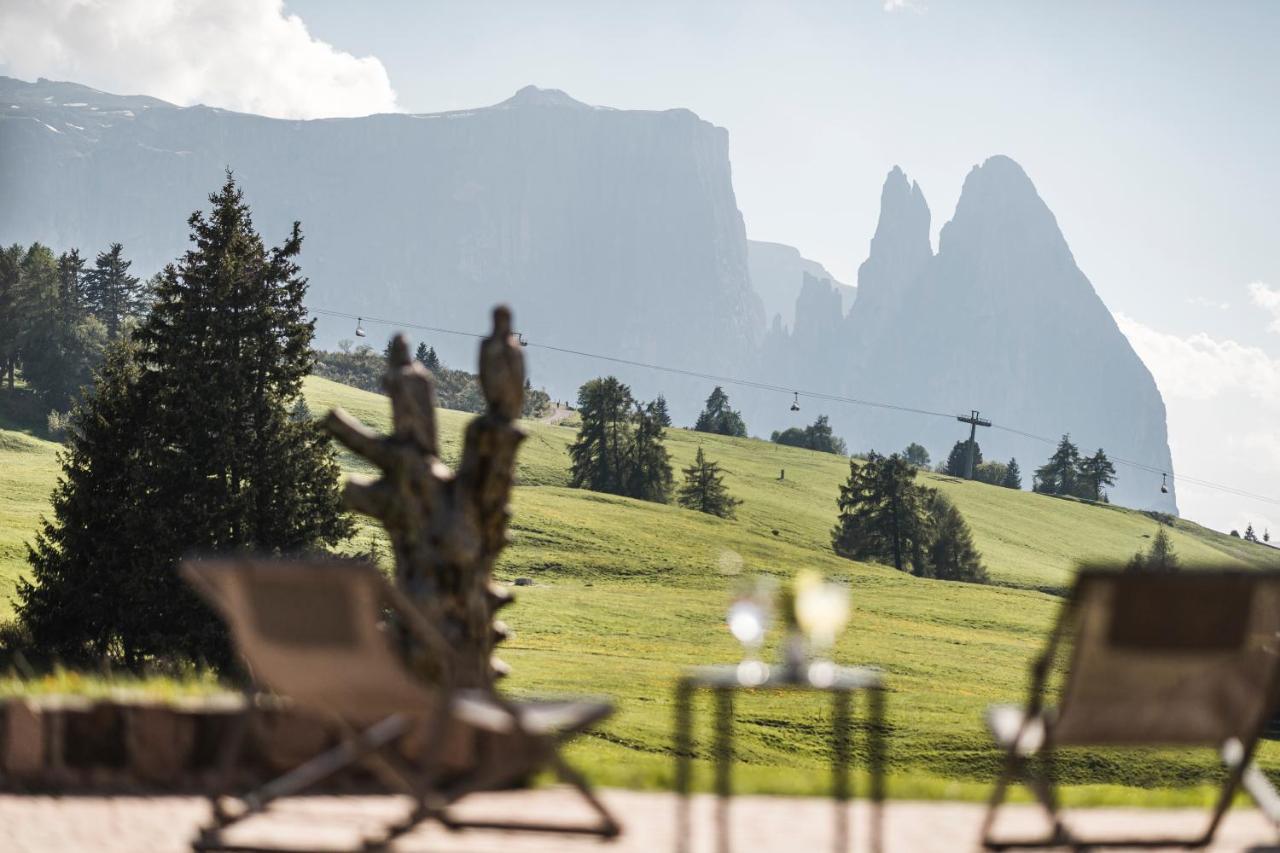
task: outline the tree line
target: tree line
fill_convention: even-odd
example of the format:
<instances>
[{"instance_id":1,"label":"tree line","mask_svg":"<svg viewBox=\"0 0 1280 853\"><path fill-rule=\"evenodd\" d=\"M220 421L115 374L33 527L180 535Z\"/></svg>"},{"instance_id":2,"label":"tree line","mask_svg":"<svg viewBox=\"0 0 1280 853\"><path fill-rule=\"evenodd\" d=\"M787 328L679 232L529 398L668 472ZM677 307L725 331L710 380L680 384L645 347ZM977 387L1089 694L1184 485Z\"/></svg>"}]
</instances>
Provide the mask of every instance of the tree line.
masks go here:
<instances>
[{"instance_id":1,"label":"tree line","mask_svg":"<svg viewBox=\"0 0 1280 853\"><path fill-rule=\"evenodd\" d=\"M49 247L37 242L25 248L17 244L0 249L0 377L13 392L18 371L40 402L56 412L66 412L78 396L82 387L88 385L107 345L118 340L147 309L150 287L130 272L131 264L119 242L98 253L90 266L75 248L57 255Z\"/></svg>"},{"instance_id":2,"label":"tree line","mask_svg":"<svg viewBox=\"0 0 1280 853\"><path fill-rule=\"evenodd\" d=\"M383 393L382 383L391 344L390 339L381 354L365 343L354 347L350 339L340 339L336 351L315 350L313 373L327 379L375 393ZM472 413L482 413L486 406L477 375L468 371L450 368L443 363L434 348L420 341L415 352L415 358L430 370L435 380L438 404L443 408ZM523 416L527 418L541 417L551 410L550 395L543 389L535 389L530 380L526 378Z\"/></svg>"}]
</instances>

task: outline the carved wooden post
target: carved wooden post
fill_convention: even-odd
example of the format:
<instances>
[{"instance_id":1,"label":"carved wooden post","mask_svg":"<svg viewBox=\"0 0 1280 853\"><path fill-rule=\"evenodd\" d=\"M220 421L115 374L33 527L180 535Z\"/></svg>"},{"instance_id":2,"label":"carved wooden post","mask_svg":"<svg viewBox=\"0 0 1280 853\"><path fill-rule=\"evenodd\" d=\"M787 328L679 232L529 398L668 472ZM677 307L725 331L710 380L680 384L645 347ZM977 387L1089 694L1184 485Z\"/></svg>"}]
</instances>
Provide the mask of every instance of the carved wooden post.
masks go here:
<instances>
[{"instance_id":1,"label":"carved wooden post","mask_svg":"<svg viewBox=\"0 0 1280 853\"><path fill-rule=\"evenodd\" d=\"M511 331L511 310L502 305L493 310L493 331L480 345L479 376L488 411L472 420L466 430L462 457L456 474L438 459L434 381L428 369L411 357L406 337L395 336L384 384L392 404L393 434L377 436L340 409L330 411L325 425L339 441L383 471L379 479L352 477L343 490L346 503L353 509L381 520L392 542L398 584L453 647L452 681L460 687L486 687L506 669L492 654L493 646L506 635L505 626L493 619L495 611L511 601L509 594L491 582L493 563L507 542L508 500L514 476L516 450L526 435L515 423L523 409L525 373L522 350ZM427 677L439 677L439 664L423 650L416 650L415 666Z\"/></svg>"}]
</instances>

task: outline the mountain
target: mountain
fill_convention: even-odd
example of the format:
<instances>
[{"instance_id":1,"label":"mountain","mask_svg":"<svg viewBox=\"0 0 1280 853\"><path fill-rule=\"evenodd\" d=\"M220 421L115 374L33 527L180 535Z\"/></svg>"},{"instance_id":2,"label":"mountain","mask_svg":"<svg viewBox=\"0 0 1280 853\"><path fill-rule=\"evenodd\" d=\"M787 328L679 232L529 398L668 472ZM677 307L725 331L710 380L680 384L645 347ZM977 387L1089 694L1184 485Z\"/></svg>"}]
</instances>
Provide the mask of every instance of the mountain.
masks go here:
<instances>
[{"instance_id":1,"label":"mountain","mask_svg":"<svg viewBox=\"0 0 1280 853\"><path fill-rule=\"evenodd\" d=\"M233 168L265 239L279 240L295 218L304 226L303 269L310 278L309 307L464 331L485 330L489 306L503 300L512 302L520 329L530 341L645 361L724 372L754 357L766 325L761 304L750 284L745 231L731 182L727 132L686 110L632 111L587 106L559 91L528 87L493 107L427 115L401 114L305 121L271 119L200 106L183 108L150 98L116 96L68 83L0 78L0 187L0 241L38 241L91 253L118 239L143 274L156 270L186 249L186 219ZM531 348L531 375L559 396L569 396L585 378L615 369L648 397L664 389L680 420L691 418L706 391L698 381L672 383L652 373ZM471 339L435 333L430 339L448 362L468 366L474 357ZM352 334L354 323L319 316L318 339L327 346ZM371 344L378 346L395 327L367 322Z\"/></svg>"},{"instance_id":2,"label":"mountain","mask_svg":"<svg viewBox=\"0 0 1280 853\"><path fill-rule=\"evenodd\" d=\"M776 317L784 329L789 330L794 326L796 314L796 301L800 296L805 275L820 281L829 281L841 298L835 305L841 314L852 304L856 295L856 288L840 282L819 263L802 256L797 248L779 243L748 240L748 264L752 285L762 301L766 320L772 325Z\"/></svg>"},{"instance_id":3,"label":"mountain","mask_svg":"<svg viewBox=\"0 0 1280 853\"><path fill-rule=\"evenodd\" d=\"M1068 432L1084 453L1103 447L1111 457L1145 463L1156 473L1120 465L1111 500L1129 506L1176 513L1175 493L1161 494L1161 471L1172 472L1163 401L1151 376L1078 266L1054 217L1021 167L1008 157L996 156L973 168L966 180L953 218L942 229L936 255L929 245L930 214L921 191L896 167L885 181L879 222L868 258L858 272L859 297L844 326L846 391L851 396L945 413L979 410L997 426L979 430L979 443L987 459L1017 458L1029 488L1031 472L1051 454L1053 445L999 428L1005 426L1053 440ZM925 444L935 460L944 459L953 442L967 435L967 427L951 418L867 408L831 414L853 449L899 450L911 440Z\"/></svg>"}]
</instances>

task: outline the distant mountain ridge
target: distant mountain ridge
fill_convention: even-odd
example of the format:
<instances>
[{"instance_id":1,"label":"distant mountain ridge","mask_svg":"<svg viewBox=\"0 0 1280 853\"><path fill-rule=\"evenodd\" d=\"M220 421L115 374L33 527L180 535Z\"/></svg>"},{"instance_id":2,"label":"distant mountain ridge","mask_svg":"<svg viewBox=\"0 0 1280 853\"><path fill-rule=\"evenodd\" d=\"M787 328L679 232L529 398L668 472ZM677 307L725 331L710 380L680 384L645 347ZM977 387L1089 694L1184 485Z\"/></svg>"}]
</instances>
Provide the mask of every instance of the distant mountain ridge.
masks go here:
<instances>
[{"instance_id":1,"label":"distant mountain ridge","mask_svg":"<svg viewBox=\"0 0 1280 853\"><path fill-rule=\"evenodd\" d=\"M431 342L449 365L470 369L475 341L412 327L482 330L491 304L509 300L528 340L617 358L940 412L979 410L1001 425L1055 440L1068 430L1087 452L1097 448L1172 473L1162 401L1155 383L1074 261L1056 221L1021 168L1007 157L994 157L972 171L935 254L930 242L930 212L921 189L895 166L884 184L879 222L854 292L791 247L748 240L733 190L726 131L685 110L637 111L585 105L559 90L527 87L495 106L443 113L290 121L105 93L75 84L0 78L0 240L78 247L87 254L120 240L140 273L151 273L186 249L186 218L220 182L224 168L235 169L265 240L278 241L297 218L307 236L301 263L311 282L309 306L393 321ZM852 449L891 451L918 440L938 459L965 430L955 420L809 399L796 414L777 393L727 386L757 436L827 414ZM677 423L691 423L713 381L532 347L528 356L534 381L565 399L588 377L615 372L645 399L665 393ZM979 434L987 458L1017 457L1027 480L1053 449L1034 439L994 428ZM1112 497L1125 505L1176 512L1174 494L1159 494L1159 475L1123 467ZM352 336L351 321L319 316L320 344ZM370 319L370 344L379 345L392 328Z\"/></svg>"}]
</instances>

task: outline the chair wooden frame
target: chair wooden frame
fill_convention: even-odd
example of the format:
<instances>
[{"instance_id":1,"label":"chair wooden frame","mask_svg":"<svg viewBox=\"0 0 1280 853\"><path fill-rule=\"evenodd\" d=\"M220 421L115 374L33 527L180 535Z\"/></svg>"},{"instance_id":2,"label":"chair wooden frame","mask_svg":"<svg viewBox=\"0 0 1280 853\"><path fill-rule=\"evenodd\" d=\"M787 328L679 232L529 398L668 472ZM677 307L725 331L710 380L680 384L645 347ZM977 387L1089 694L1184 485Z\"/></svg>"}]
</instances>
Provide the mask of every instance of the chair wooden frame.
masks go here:
<instances>
[{"instance_id":1,"label":"chair wooden frame","mask_svg":"<svg viewBox=\"0 0 1280 853\"><path fill-rule=\"evenodd\" d=\"M1239 730L1216 743L1177 742L1181 745L1215 747L1227 772L1205 830L1194 837L1081 839L1063 824L1056 792L1053 768L1055 751L1062 746L1158 746L1169 741L1121 742L1111 739L1092 744L1073 739L1064 745L1055 742L1055 733L1072 709L1067 701L1060 710L1046 707L1046 689L1062 643L1080 633L1082 590L1089 584L1109 583L1123 577L1125 583L1178 583L1180 578L1234 582L1280 585L1280 576L1258 572L1191 570L1174 574L1136 576L1103 569L1081 570L1070 598L1064 603L1044 651L1031 665L1028 699L1025 707L995 706L988 710L987 725L1004 755L1003 766L991 796L981 833L983 847L992 850L1057 847L1088 849L1099 847L1162 848L1173 847L1198 848L1210 844L1237 790L1246 790L1270 820L1280 825L1280 797L1252 761L1259 739L1274 707L1280 685L1280 662L1269 648L1270 662L1258 667L1260 677L1256 688L1257 711ZM1030 789L1052 824L1046 837L1017 840L996 839L992 834L997 813L1011 784L1022 783ZM1063 697L1070 697L1071 681L1075 676L1083 651L1077 644ZM1030 761L1039 755L1042 768L1037 772ZM1280 613L1272 619L1280 625Z\"/></svg>"},{"instance_id":2,"label":"chair wooden frame","mask_svg":"<svg viewBox=\"0 0 1280 853\"><path fill-rule=\"evenodd\" d=\"M255 577L286 578L292 583L306 583L306 569L320 568L350 584L367 584L378 604L390 609L407 632L439 662L442 677L439 685L423 685L402 666L400 676L412 683L422 702L405 701L391 713L378 712L373 722L353 720L337 700L331 708L323 696L309 696L298 709L315 712L337 727L341 742L238 798L239 806L229 809L224 801L258 703L256 695L247 695L244 713L237 718L219 756L218 782L211 796L212 819L192 842L195 850L256 851L288 849L230 844L223 840L224 829L266 811L273 801L305 792L352 765L364 765L387 790L411 797L414 806L404 820L385 826L383 834L363 839L363 850L379 850L427 820L434 820L452 831L471 828L595 835L607 840L619 835L622 827L594 793L585 778L565 761L560 751L565 742L612 713L609 703L512 701L490 690L457 690L449 684L449 645L402 593L383 579L374 566L352 562L307 562L248 560L188 561L181 566L182 577L227 621L236 647L259 689L277 690L253 665L261 654L248 623L253 616L227 599L225 584L253 585ZM543 768L553 771L561 781L575 789L598 819L588 825L455 819L447 807L471 793L506 788ZM443 777L445 752L455 734L468 727L488 735L507 738L519 748L503 754L482 754L459 775L454 768L447 780ZM416 724L425 724L429 734L421 753L411 767L396 748ZM355 607L353 612L362 622L377 621L377 609ZM294 698L283 692L280 697L287 702Z\"/></svg>"}]
</instances>

